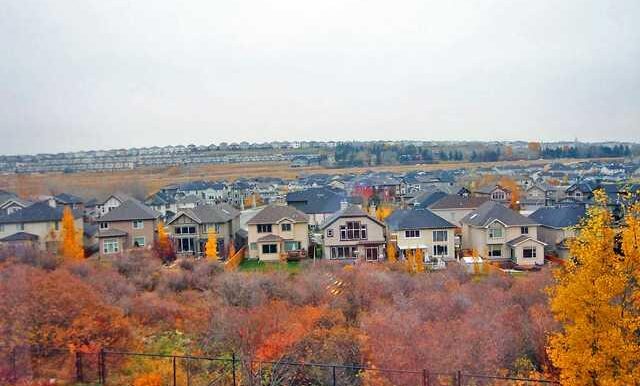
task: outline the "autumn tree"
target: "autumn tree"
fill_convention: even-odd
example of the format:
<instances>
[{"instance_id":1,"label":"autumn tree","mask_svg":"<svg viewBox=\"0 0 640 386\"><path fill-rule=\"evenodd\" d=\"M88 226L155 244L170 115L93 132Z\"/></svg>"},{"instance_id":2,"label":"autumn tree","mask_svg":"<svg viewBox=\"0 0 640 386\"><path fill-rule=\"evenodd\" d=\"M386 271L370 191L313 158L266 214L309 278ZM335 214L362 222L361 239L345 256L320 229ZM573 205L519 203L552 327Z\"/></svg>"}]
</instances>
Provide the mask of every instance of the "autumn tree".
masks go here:
<instances>
[{"instance_id":1,"label":"autumn tree","mask_svg":"<svg viewBox=\"0 0 640 386\"><path fill-rule=\"evenodd\" d=\"M415 268L415 272L419 273L421 272L425 272L426 266L425 268L424 257L424 253L423 249L419 248L415 251L414 257L415 261L414 260Z\"/></svg>"},{"instance_id":2,"label":"autumn tree","mask_svg":"<svg viewBox=\"0 0 640 386\"><path fill-rule=\"evenodd\" d=\"M84 250L82 244L82 232L80 232L75 228L74 215L71 209L67 206L63 211L61 236L62 240L59 249L60 254L67 260L72 261L81 261L84 257Z\"/></svg>"},{"instance_id":3,"label":"autumn tree","mask_svg":"<svg viewBox=\"0 0 640 386\"><path fill-rule=\"evenodd\" d=\"M397 255L396 244L392 242L388 242L386 248L387 260L392 263L398 262L397 261Z\"/></svg>"},{"instance_id":4,"label":"autumn tree","mask_svg":"<svg viewBox=\"0 0 640 386\"><path fill-rule=\"evenodd\" d=\"M640 208L637 204L628 211L622 233L622 251L617 249L617 232L612 223L612 213L606 208L606 194L598 189L595 193L596 205L589 209L587 217L581 225L580 233L570 244L571 259L567 261L563 271L558 271L555 284L551 289L551 308L555 317L562 325L562 330L550 338L548 350L553 363L560 371L560 377L563 384L576 385L640 385L640 227Z\"/></svg>"},{"instance_id":5,"label":"autumn tree","mask_svg":"<svg viewBox=\"0 0 640 386\"><path fill-rule=\"evenodd\" d=\"M175 260L176 256L175 248L164 227L164 223L161 221L159 221L156 229L157 233L153 248L156 255L158 257L165 262L167 262Z\"/></svg>"},{"instance_id":6,"label":"autumn tree","mask_svg":"<svg viewBox=\"0 0 640 386\"><path fill-rule=\"evenodd\" d=\"M205 250L207 259L212 260L218 260L217 242L218 243L216 230L212 227L209 229L207 242L205 246Z\"/></svg>"},{"instance_id":7,"label":"autumn tree","mask_svg":"<svg viewBox=\"0 0 640 386\"><path fill-rule=\"evenodd\" d=\"M375 213L375 217L380 221L384 221L386 218L390 216L393 211L393 207L389 204L381 203L376 209Z\"/></svg>"},{"instance_id":8,"label":"autumn tree","mask_svg":"<svg viewBox=\"0 0 640 386\"><path fill-rule=\"evenodd\" d=\"M510 192L510 205L511 209L516 210L520 210L520 202L521 194L520 187L517 182L510 178L505 176L502 176L499 181L498 184L500 187L508 189Z\"/></svg>"}]
</instances>

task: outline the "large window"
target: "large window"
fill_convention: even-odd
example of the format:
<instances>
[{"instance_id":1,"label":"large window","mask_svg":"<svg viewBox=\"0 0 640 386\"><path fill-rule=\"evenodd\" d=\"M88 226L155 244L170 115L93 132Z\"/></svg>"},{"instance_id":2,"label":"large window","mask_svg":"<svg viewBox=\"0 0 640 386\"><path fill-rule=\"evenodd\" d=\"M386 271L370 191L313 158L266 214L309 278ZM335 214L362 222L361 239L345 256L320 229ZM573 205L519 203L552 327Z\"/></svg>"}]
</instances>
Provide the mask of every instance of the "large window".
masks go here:
<instances>
[{"instance_id":1,"label":"large window","mask_svg":"<svg viewBox=\"0 0 640 386\"><path fill-rule=\"evenodd\" d=\"M358 221L347 221L346 225L340 226L340 240L367 240L367 228L366 224L362 224Z\"/></svg>"},{"instance_id":2,"label":"large window","mask_svg":"<svg viewBox=\"0 0 640 386\"><path fill-rule=\"evenodd\" d=\"M289 251L300 250L301 248L301 243L298 241L285 241L284 246L285 251Z\"/></svg>"},{"instance_id":3,"label":"large window","mask_svg":"<svg viewBox=\"0 0 640 386\"><path fill-rule=\"evenodd\" d=\"M196 232L196 227L194 226L184 226L180 227L176 227L175 229L175 233L179 235L190 234L195 234Z\"/></svg>"},{"instance_id":4,"label":"large window","mask_svg":"<svg viewBox=\"0 0 640 386\"><path fill-rule=\"evenodd\" d=\"M536 248L534 247L526 247L524 248L523 249L523 258L535 258L536 256Z\"/></svg>"},{"instance_id":5,"label":"large window","mask_svg":"<svg viewBox=\"0 0 640 386\"><path fill-rule=\"evenodd\" d=\"M488 249L488 256L491 257L502 257L502 248L501 246L491 245Z\"/></svg>"},{"instance_id":6,"label":"large window","mask_svg":"<svg viewBox=\"0 0 640 386\"><path fill-rule=\"evenodd\" d=\"M433 235L432 235L434 243L435 242L446 242L448 239L448 232L445 230L435 230L437 231L433 231Z\"/></svg>"},{"instance_id":7,"label":"large window","mask_svg":"<svg viewBox=\"0 0 640 386\"><path fill-rule=\"evenodd\" d=\"M273 254L277 253L277 244L263 244L262 247L262 253L265 254Z\"/></svg>"},{"instance_id":8,"label":"large window","mask_svg":"<svg viewBox=\"0 0 640 386\"><path fill-rule=\"evenodd\" d=\"M521 234L525 235L523 234L528 234L529 232L529 227L525 226L522 226L521 228L520 226Z\"/></svg>"},{"instance_id":9,"label":"large window","mask_svg":"<svg viewBox=\"0 0 640 386\"><path fill-rule=\"evenodd\" d=\"M118 253L120 250L119 245L119 241L114 239L108 239L103 241L103 253L107 254Z\"/></svg>"},{"instance_id":10,"label":"large window","mask_svg":"<svg viewBox=\"0 0 640 386\"><path fill-rule=\"evenodd\" d=\"M271 233L272 231L272 224L258 224L257 227L257 232L260 233Z\"/></svg>"},{"instance_id":11,"label":"large window","mask_svg":"<svg viewBox=\"0 0 640 386\"><path fill-rule=\"evenodd\" d=\"M290 223L282 223L281 226L281 231L286 232L291 231L292 229L292 224Z\"/></svg>"},{"instance_id":12,"label":"large window","mask_svg":"<svg viewBox=\"0 0 640 386\"><path fill-rule=\"evenodd\" d=\"M448 246L446 245L434 245L433 248L433 255L436 256L447 256L448 254Z\"/></svg>"},{"instance_id":13,"label":"large window","mask_svg":"<svg viewBox=\"0 0 640 386\"><path fill-rule=\"evenodd\" d=\"M186 238L178 238L177 241L178 248L178 252L183 253L195 253L195 243L194 238L188 237Z\"/></svg>"},{"instance_id":14,"label":"large window","mask_svg":"<svg viewBox=\"0 0 640 386\"><path fill-rule=\"evenodd\" d=\"M366 247L365 250L365 257L367 261L377 261L379 256L379 251L378 247Z\"/></svg>"},{"instance_id":15,"label":"large window","mask_svg":"<svg viewBox=\"0 0 640 386\"><path fill-rule=\"evenodd\" d=\"M492 199L495 200L505 200L505 193L502 191L496 191L492 193Z\"/></svg>"},{"instance_id":16,"label":"large window","mask_svg":"<svg viewBox=\"0 0 640 386\"><path fill-rule=\"evenodd\" d=\"M143 220L134 220L133 223L133 229L142 229L144 228L144 224Z\"/></svg>"},{"instance_id":17,"label":"large window","mask_svg":"<svg viewBox=\"0 0 640 386\"><path fill-rule=\"evenodd\" d=\"M489 239L490 238L503 238L503 228L498 225L492 225L488 230Z\"/></svg>"},{"instance_id":18,"label":"large window","mask_svg":"<svg viewBox=\"0 0 640 386\"><path fill-rule=\"evenodd\" d=\"M345 259L356 258L356 254L357 248L355 247L346 246L344 247L331 247L331 254L330 258L333 259Z\"/></svg>"},{"instance_id":19,"label":"large window","mask_svg":"<svg viewBox=\"0 0 640 386\"><path fill-rule=\"evenodd\" d=\"M145 237L135 237L134 240L134 247L144 247L145 245Z\"/></svg>"},{"instance_id":20,"label":"large window","mask_svg":"<svg viewBox=\"0 0 640 386\"><path fill-rule=\"evenodd\" d=\"M23 223L19 223L21 224L16 224L16 229L19 231L24 231L25 229L25 227Z\"/></svg>"},{"instance_id":21,"label":"large window","mask_svg":"<svg viewBox=\"0 0 640 386\"><path fill-rule=\"evenodd\" d=\"M420 231L418 230L405 230L405 238L419 238L420 236Z\"/></svg>"}]
</instances>

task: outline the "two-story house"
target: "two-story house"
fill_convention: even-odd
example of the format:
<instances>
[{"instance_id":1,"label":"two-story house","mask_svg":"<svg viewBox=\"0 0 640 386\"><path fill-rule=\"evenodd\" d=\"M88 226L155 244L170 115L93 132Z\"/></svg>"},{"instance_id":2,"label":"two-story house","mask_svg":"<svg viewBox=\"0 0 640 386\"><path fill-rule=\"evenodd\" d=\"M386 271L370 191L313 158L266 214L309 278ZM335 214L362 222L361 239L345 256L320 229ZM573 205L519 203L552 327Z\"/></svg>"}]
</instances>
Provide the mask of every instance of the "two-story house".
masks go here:
<instances>
[{"instance_id":1,"label":"two-story house","mask_svg":"<svg viewBox=\"0 0 640 386\"><path fill-rule=\"evenodd\" d=\"M57 251L62 229L61 223L63 216L64 208L56 205L55 200L49 200L36 203L6 215L0 216L0 243L5 244L13 244L25 242L38 247L38 249L53 252ZM83 226L83 220L82 211L77 210L72 212L74 217L74 227L80 232L82 232Z\"/></svg>"},{"instance_id":2,"label":"two-story house","mask_svg":"<svg viewBox=\"0 0 640 386\"><path fill-rule=\"evenodd\" d=\"M316 227L323 223L326 219L340 210L341 206L341 202L345 200L345 192L323 187L317 187L288 193L286 196L287 205L292 206L301 211L309 216L309 221L311 226Z\"/></svg>"},{"instance_id":3,"label":"two-story house","mask_svg":"<svg viewBox=\"0 0 640 386\"><path fill-rule=\"evenodd\" d=\"M581 220L586 215L586 210L584 205L567 206L547 207L540 208L528 217L541 225L538 228L538 239L547 244L545 249L550 252L555 252L560 258L568 258L569 256L567 241L577 236L577 228Z\"/></svg>"},{"instance_id":4,"label":"two-story house","mask_svg":"<svg viewBox=\"0 0 640 386\"><path fill-rule=\"evenodd\" d=\"M432 261L437 259L448 260L453 260L455 257L455 230L457 226L432 212L428 209L398 209L391 214L385 221L389 232L390 239L395 241L402 257L407 250L413 250L420 249L424 251L425 262Z\"/></svg>"},{"instance_id":5,"label":"two-story house","mask_svg":"<svg viewBox=\"0 0 640 386\"><path fill-rule=\"evenodd\" d=\"M365 212L360 207L353 205L348 205L328 219L322 224L321 229L323 233L323 251L325 258L339 260L354 260L377 261L384 258L386 242L385 225Z\"/></svg>"},{"instance_id":6,"label":"two-story house","mask_svg":"<svg viewBox=\"0 0 640 386\"><path fill-rule=\"evenodd\" d=\"M475 250L481 257L491 260L511 260L518 265L527 266L544 264L544 248L546 244L538 239L538 230L539 224L535 221L520 214L503 205L493 201L487 201L462 219L462 248L466 250Z\"/></svg>"},{"instance_id":7,"label":"two-story house","mask_svg":"<svg viewBox=\"0 0 640 386\"><path fill-rule=\"evenodd\" d=\"M306 257L309 246L309 221L307 215L291 206L271 205L265 207L248 220L247 224L248 228L249 258L265 261L278 261L284 259L289 259Z\"/></svg>"},{"instance_id":8,"label":"two-story house","mask_svg":"<svg viewBox=\"0 0 640 386\"><path fill-rule=\"evenodd\" d=\"M505 204L508 204L511 200L512 193L510 189L502 186L498 184L494 185L491 185L479 188L474 191L474 195L480 197L485 197L493 201Z\"/></svg>"},{"instance_id":9,"label":"two-story house","mask_svg":"<svg viewBox=\"0 0 640 386\"><path fill-rule=\"evenodd\" d=\"M108 212L98 219L99 228L97 236L99 243L99 252L102 256L121 252L124 250L134 248L150 248L155 240L156 234L156 225L160 214L136 199L130 198Z\"/></svg>"},{"instance_id":10,"label":"two-story house","mask_svg":"<svg viewBox=\"0 0 640 386\"><path fill-rule=\"evenodd\" d=\"M226 252L231 242L233 242L240 225L240 212L229 204L223 203L215 205L201 205L180 210L167 224L176 246L176 251L178 254L201 255L205 253L205 246L208 240L210 230L214 230L217 236L217 249L220 257L226 256Z\"/></svg>"},{"instance_id":11,"label":"two-story house","mask_svg":"<svg viewBox=\"0 0 640 386\"><path fill-rule=\"evenodd\" d=\"M96 216L100 217L120 206L124 202L132 198L127 195L120 193L115 193L106 198L104 201L99 202L96 206Z\"/></svg>"}]
</instances>

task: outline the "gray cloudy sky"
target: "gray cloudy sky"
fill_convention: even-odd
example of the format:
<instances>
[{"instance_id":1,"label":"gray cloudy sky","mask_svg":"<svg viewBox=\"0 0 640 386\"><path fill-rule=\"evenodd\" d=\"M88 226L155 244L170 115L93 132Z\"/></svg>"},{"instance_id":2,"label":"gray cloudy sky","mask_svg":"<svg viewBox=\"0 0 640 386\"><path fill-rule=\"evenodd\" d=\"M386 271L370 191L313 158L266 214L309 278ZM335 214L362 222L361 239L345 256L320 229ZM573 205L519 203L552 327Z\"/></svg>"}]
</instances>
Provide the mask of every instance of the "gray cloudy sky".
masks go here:
<instances>
[{"instance_id":1,"label":"gray cloudy sky","mask_svg":"<svg viewBox=\"0 0 640 386\"><path fill-rule=\"evenodd\" d=\"M384 0L187 0L3 0L0 15L0 154L176 144L307 139L451 139L640 140L640 0L482 0Z\"/></svg>"}]
</instances>

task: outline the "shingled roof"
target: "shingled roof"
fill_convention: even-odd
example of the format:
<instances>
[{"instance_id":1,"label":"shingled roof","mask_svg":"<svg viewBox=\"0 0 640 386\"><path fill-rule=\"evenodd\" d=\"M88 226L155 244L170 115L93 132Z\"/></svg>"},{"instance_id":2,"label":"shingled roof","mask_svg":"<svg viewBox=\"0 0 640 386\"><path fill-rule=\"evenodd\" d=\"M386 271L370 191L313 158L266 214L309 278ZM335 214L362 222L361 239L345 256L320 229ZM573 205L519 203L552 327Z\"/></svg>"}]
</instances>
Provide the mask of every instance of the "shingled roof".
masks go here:
<instances>
[{"instance_id":1,"label":"shingled roof","mask_svg":"<svg viewBox=\"0 0 640 386\"><path fill-rule=\"evenodd\" d=\"M457 195L446 195L437 201L433 203L429 206L429 209L442 209L440 210L449 209L473 209L477 208L489 200L485 197L469 196L468 197Z\"/></svg>"},{"instance_id":2,"label":"shingled roof","mask_svg":"<svg viewBox=\"0 0 640 386\"><path fill-rule=\"evenodd\" d=\"M347 218L368 217L368 218L384 227L386 225L381 222L364 211L359 207L355 205L348 205L347 207L337 212L333 215L325 220L325 221L321 226L322 229L324 229L340 218Z\"/></svg>"},{"instance_id":3,"label":"shingled roof","mask_svg":"<svg viewBox=\"0 0 640 386\"><path fill-rule=\"evenodd\" d=\"M271 205L264 208L251 218L247 223L248 225L263 224L274 224L285 218L287 218L295 222L308 222L308 216L295 208L291 206Z\"/></svg>"},{"instance_id":4,"label":"shingled roof","mask_svg":"<svg viewBox=\"0 0 640 386\"><path fill-rule=\"evenodd\" d=\"M121 203L121 205L100 217L99 221L104 222L124 221L141 220L151 220L160 217L160 213L159 213L135 199L131 198Z\"/></svg>"},{"instance_id":5,"label":"shingled roof","mask_svg":"<svg viewBox=\"0 0 640 386\"><path fill-rule=\"evenodd\" d=\"M0 217L0 224L27 223L61 221L63 216L64 208L62 207L53 207L48 204L48 202L39 202L11 214ZM74 218L82 217L81 211L73 211Z\"/></svg>"},{"instance_id":6,"label":"shingled roof","mask_svg":"<svg viewBox=\"0 0 640 386\"><path fill-rule=\"evenodd\" d=\"M169 223L173 222L183 214L192 219L199 224L224 223L230 221L239 216L240 212L229 204L223 203L225 204L213 205L201 205L191 208L181 209Z\"/></svg>"},{"instance_id":7,"label":"shingled roof","mask_svg":"<svg viewBox=\"0 0 640 386\"><path fill-rule=\"evenodd\" d=\"M537 225L538 223L499 203L492 201L487 201L475 210L465 216L461 221L461 223L479 227L486 227L494 221L497 220L507 226L532 225Z\"/></svg>"},{"instance_id":8,"label":"shingled roof","mask_svg":"<svg viewBox=\"0 0 640 386\"><path fill-rule=\"evenodd\" d=\"M398 209L391 214L385 221L391 230L424 229L447 228L456 228L456 226L443 218L437 215L428 209Z\"/></svg>"},{"instance_id":9,"label":"shingled roof","mask_svg":"<svg viewBox=\"0 0 640 386\"><path fill-rule=\"evenodd\" d=\"M529 218L544 226L558 229L577 225L586 212L585 205L576 205L574 206L542 207L538 209L529 216Z\"/></svg>"}]
</instances>

